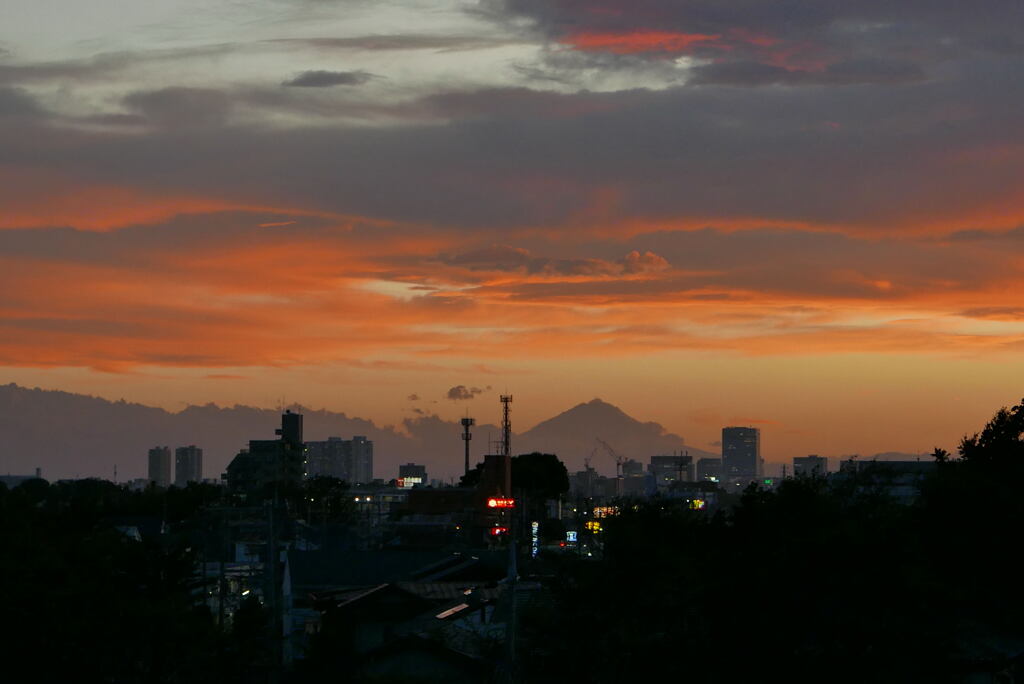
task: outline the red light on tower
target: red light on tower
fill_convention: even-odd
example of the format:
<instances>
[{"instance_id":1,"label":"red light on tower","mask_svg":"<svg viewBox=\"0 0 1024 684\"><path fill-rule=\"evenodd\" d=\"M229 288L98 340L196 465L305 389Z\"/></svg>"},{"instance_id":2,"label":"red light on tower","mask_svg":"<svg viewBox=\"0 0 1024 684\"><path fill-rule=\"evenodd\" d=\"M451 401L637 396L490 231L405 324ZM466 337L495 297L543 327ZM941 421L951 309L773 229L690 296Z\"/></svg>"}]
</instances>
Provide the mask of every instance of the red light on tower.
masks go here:
<instances>
[{"instance_id":1,"label":"red light on tower","mask_svg":"<svg viewBox=\"0 0 1024 684\"><path fill-rule=\"evenodd\" d=\"M511 498L497 498L493 497L488 499L487 504L488 508L514 508L516 502Z\"/></svg>"}]
</instances>

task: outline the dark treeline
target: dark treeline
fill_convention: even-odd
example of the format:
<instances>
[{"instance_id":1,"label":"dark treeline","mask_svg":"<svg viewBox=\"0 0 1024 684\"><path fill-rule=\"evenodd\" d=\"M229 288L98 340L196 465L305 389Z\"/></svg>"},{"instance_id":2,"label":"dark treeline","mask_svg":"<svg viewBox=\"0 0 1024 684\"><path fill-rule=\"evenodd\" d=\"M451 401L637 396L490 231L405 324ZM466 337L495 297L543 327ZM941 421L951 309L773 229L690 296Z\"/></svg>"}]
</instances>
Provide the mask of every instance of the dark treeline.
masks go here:
<instances>
[{"instance_id":1,"label":"dark treeline","mask_svg":"<svg viewBox=\"0 0 1024 684\"><path fill-rule=\"evenodd\" d=\"M708 515L667 499L622 503L620 514L605 520L601 558L553 555L538 564L545 588L521 615L515 676L523 682L587 681L594 682L655 681L669 672L695 682L823 681L836 682L964 681L967 673L1011 667L1002 659L1024 651L1024 595L1013 549L1024 521L1024 404L1000 411L979 434L963 439L956 457L937 449L938 466L909 506L890 497L878 479L855 476L785 480L774 492L751 488L733 505ZM223 630L202 601L206 588L195 570L209 548L201 542L218 509L254 504L232 499L223 488L206 485L137 492L98 479L59 483L31 480L10 491L0 485L0 596L7 636L0 643L8 682L248 682L269 681L268 615L256 600L242 606ZM275 494L292 518L344 520L351 509L343 482L319 479ZM343 679L344 643L333 641L329 658L316 654L284 680ZM155 522L167 531L134 540L117 529L128 520ZM554 457L537 460L554 488L562 491L564 470Z\"/></svg>"},{"instance_id":2,"label":"dark treeline","mask_svg":"<svg viewBox=\"0 0 1024 684\"><path fill-rule=\"evenodd\" d=\"M265 611L255 599L241 606L228 629L221 630L203 602L207 588L196 573L216 518L210 511L244 505L219 486L192 483L185 488L156 489L134 492L110 482L92 479L51 484L36 478L10 490L0 484L0 597L6 637L0 641L0 653L8 666L2 680L10 682L239 682L266 681L268 649ZM345 518L351 507L344 483L330 478L316 478L299 487L277 492L282 508L306 517L309 499L318 497L317 520L328 510L333 519ZM117 529L126 526L143 528L141 542Z\"/></svg>"},{"instance_id":3,"label":"dark treeline","mask_svg":"<svg viewBox=\"0 0 1024 684\"><path fill-rule=\"evenodd\" d=\"M963 439L958 460L937 449L938 471L922 483L920 494L912 505L897 504L873 478L790 478L773 493L750 488L735 507L711 516L663 501L637 502L606 523L604 560L594 563L563 556L552 583L552 600L534 609L524 621L527 681L654 681L667 670L697 682L811 681L858 682L964 681L966 673L1006 668L1001 648L1015 655L1024 650L1024 602L1018 563L1012 560L1024 519L1024 405L1000 411L979 435Z\"/></svg>"}]
</instances>

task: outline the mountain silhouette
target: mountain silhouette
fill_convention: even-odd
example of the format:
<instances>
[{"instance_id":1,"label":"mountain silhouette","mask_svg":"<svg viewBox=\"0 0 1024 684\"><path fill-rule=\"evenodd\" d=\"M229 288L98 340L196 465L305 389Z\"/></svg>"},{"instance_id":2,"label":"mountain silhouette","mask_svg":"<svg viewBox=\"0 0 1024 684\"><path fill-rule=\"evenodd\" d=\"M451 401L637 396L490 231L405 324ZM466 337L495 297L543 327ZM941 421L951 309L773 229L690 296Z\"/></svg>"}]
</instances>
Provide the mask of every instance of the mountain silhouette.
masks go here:
<instances>
[{"instance_id":1,"label":"mountain silhouette","mask_svg":"<svg viewBox=\"0 0 1024 684\"><path fill-rule=\"evenodd\" d=\"M253 439L274 439L274 429L280 426L279 410L243 406L191 405L178 413L134 403L60 391L32 389L12 384L0 385L0 434L5 435L0 451L0 473L30 474L39 466L48 480L82 477L113 478L115 465L121 481L146 476L148 448L159 445L174 447L194 444L204 449L203 476L217 479L237 452ZM669 433L658 423L638 421L607 402L596 399L576 406L513 437L513 453L537 451L557 454L571 471L582 469L584 460L598 447L591 466L608 475L615 473L614 461L595 439L604 439L620 454L646 463L651 455L688 450L695 458L713 454L686 447L682 437ZM375 442L375 477L387 479L397 476L398 465L409 461L427 464L429 477L447 479L461 475L463 456L460 424L430 414L404 420L400 426L378 426L372 421L336 412L294 405L288 408L304 414L305 439L312 441L334 436L364 435ZM489 434L496 439L501 429L492 424L477 424L471 445L473 462L481 461Z\"/></svg>"},{"instance_id":2,"label":"mountain silhouette","mask_svg":"<svg viewBox=\"0 0 1024 684\"><path fill-rule=\"evenodd\" d=\"M591 458L591 466L610 475L615 471L615 460L600 443L598 439L605 441L621 456L647 463L652 455L687 452L695 459L703 457L717 457L717 454L687 447L683 438L678 435L667 432L663 426L654 422L642 422L631 417L615 406L595 397L591 402L582 403L550 419L543 421L518 437L513 451L538 451L557 454L571 471L583 468L585 458Z\"/></svg>"}]
</instances>

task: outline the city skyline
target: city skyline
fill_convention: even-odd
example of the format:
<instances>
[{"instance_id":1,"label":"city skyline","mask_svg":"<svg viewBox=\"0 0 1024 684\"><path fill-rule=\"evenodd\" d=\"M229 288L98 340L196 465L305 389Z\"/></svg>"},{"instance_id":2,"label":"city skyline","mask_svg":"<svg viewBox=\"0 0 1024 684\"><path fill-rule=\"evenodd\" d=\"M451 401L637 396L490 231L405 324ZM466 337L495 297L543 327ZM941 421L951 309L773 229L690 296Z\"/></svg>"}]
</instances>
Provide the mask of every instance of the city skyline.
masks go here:
<instances>
[{"instance_id":1,"label":"city skyline","mask_svg":"<svg viewBox=\"0 0 1024 684\"><path fill-rule=\"evenodd\" d=\"M194 443L204 452L202 472L213 481L220 478L232 458L248 444L276 444L276 440L267 441L285 409L260 409L248 406L218 407L213 405L195 406L176 414L138 404L111 402L93 397L0 385L0 406L6 406L0 428L9 427L9 449L0 456L0 472L29 472L39 467L52 478L109 477L113 471L125 482L146 475L146 463L138 454L148 453L148 479L154 479L154 468L170 476L175 451L152 444ZM445 482L456 481L463 473L462 420L445 420L433 414L407 420L400 426L382 426L354 416L300 406L290 406L306 420L307 471L317 474L332 474L346 480L355 466L357 481L392 478L407 461L425 462L433 477ZM699 472L707 458L720 458L721 444L701 445L641 416L630 416L615 405L594 398L535 424L522 425L513 419L513 453L554 453L573 471L593 466L600 474L614 474L619 457L646 463L652 457L672 460L672 454L686 455ZM472 427L470 466L482 461L485 453L499 451L500 425L483 418ZM930 448L912 452L894 450L830 453L823 457L835 471L842 459L927 459ZM764 457L766 478L793 472L793 458L808 456L770 446ZM760 445L760 429L752 426L723 426L719 433L754 430ZM336 467L327 464L338 456L343 459ZM365 466L358 466L361 453L365 453ZM352 448L365 443L367 452ZM53 432L54 423L63 427Z\"/></svg>"},{"instance_id":2,"label":"city skyline","mask_svg":"<svg viewBox=\"0 0 1024 684\"><path fill-rule=\"evenodd\" d=\"M495 421L482 406L506 390L531 399L515 408L517 424L528 425L596 396L707 447L725 424L748 424L764 430L766 453L920 452L954 445L995 407L1018 401L1024 339L1021 266L1023 141L1019 123L1022 14L1012 2L969 9L954 1L827 3L805 0L756 7L742 0L475 0L351 2L156 0L128 8L114 1L7 0L0 9L0 286L0 380L180 409L189 404L306 404L394 425L425 415Z\"/></svg>"}]
</instances>

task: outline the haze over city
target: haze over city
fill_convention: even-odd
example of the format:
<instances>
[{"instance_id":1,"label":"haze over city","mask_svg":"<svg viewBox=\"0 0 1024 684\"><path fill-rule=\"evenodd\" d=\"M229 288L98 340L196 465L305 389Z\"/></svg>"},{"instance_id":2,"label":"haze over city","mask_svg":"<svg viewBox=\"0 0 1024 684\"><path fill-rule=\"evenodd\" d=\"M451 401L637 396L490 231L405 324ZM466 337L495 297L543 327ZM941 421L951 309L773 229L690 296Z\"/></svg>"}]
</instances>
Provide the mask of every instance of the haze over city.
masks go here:
<instances>
[{"instance_id":1,"label":"haze over city","mask_svg":"<svg viewBox=\"0 0 1024 684\"><path fill-rule=\"evenodd\" d=\"M997 1L971 12L954 2L747 3L574 1L356 2L155 0L144 3L7 0L0 9L0 288L4 293L0 346L1 380L179 409L211 401L271 407L290 401L393 424L426 411L447 418L492 410L497 391L517 393L517 422L525 427L596 395L707 448L725 423L757 424L765 430L766 457L782 461L794 454L925 450L951 444L997 406L1016 400L1022 366L1019 250L1021 154L1019 5ZM458 385L490 389L458 402L445 397Z\"/></svg>"}]
</instances>

